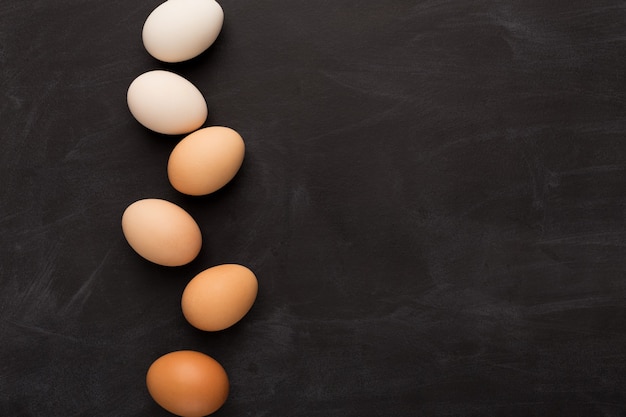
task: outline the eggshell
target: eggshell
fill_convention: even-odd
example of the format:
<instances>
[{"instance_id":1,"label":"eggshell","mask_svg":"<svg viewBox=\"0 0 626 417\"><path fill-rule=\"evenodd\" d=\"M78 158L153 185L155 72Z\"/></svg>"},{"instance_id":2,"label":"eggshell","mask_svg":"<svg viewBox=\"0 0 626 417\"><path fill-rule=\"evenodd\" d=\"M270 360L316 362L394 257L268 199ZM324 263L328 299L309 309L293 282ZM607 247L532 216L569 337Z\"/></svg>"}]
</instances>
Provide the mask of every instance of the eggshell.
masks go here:
<instances>
[{"instance_id":1,"label":"eggshell","mask_svg":"<svg viewBox=\"0 0 626 417\"><path fill-rule=\"evenodd\" d=\"M235 176L243 163L245 147L242 137L234 130L227 127L214 126L197 130L186 137L177 144L170 155L167 168L169 181L174 188L182 193L195 196L209 194L223 187Z\"/></svg>"},{"instance_id":2,"label":"eggshell","mask_svg":"<svg viewBox=\"0 0 626 417\"><path fill-rule=\"evenodd\" d=\"M222 29L224 18L223 8L214 0L169 0L156 7L145 21L142 32L143 44L150 55L159 60L172 63L185 61L195 57L203 52L213 44Z\"/></svg>"},{"instance_id":3,"label":"eggshell","mask_svg":"<svg viewBox=\"0 0 626 417\"><path fill-rule=\"evenodd\" d=\"M146 375L146 385L151 396L161 407L174 414L185 417L199 417L208 415L218 410L226 401L229 391L229 380L224 368L214 359L209 356L199 352L187 350L182 350L165 354L152 363Z\"/></svg>"},{"instance_id":4,"label":"eggshell","mask_svg":"<svg viewBox=\"0 0 626 417\"><path fill-rule=\"evenodd\" d=\"M258 292L258 282L253 272L245 266L234 264L224 264L207 269L195 276L188 284L183 293L181 303L183 313L188 322L193 326L201 330L210 331L217 331L225 329L240 321L248 312L254 303Z\"/></svg>"},{"instance_id":5,"label":"eggshell","mask_svg":"<svg viewBox=\"0 0 626 417\"><path fill-rule=\"evenodd\" d=\"M142 257L154 263L165 266L182 266L194 260L201 250L202 240L200 229L194 219L184 210L178 206L168 201L157 199L144 199L135 202L126 208L122 217L122 225L123 233L130 246Z\"/></svg>"},{"instance_id":6,"label":"eggshell","mask_svg":"<svg viewBox=\"0 0 626 417\"><path fill-rule=\"evenodd\" d=\"M190 133L202 126L208 115L208 109L203 95L192 83L181 76L172 72L163 70L154 70L142 74L135 79L130 85L127 92L127 101L130 112L140 124L151 130L159 133L173 135Z\"/></svg>"}]
</instances>

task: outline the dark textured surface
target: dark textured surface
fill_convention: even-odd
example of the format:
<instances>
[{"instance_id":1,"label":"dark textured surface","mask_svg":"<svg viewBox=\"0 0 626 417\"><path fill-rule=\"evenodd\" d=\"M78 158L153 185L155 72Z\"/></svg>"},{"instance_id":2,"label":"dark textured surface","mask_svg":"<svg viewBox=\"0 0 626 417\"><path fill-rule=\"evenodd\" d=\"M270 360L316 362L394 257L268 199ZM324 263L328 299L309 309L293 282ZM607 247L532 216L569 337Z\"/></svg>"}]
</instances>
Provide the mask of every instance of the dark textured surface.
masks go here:
<instances>
[{"instance_id":1,"label":"dark textured surface","mask_svg":"<svg viewBox=\"0 0 626 417\"><path fill-rule=\"evenodd\" d=\"M221 362L231 377L232 392L218 416L362 417L377 416L626 416L626 8L623 1L481 1L449 0L269 1L224 0L225 27L210 51L188 63L166 66L148 56L141 43L141 25L159 1L81 0L0 1L0 233L0 416L168 416L148 396L144 383L146 369L159 355L182 348L203 351ZM205 95L211 112L206 125L227 125L239 131L247 142L246 162L236 179L222 191L204 198L186 198L170 188L165 171L168 154L178 139L149 133L132 118L124 101L127 87L137 75L154 68L170 69L191 80ZM119 220L127 204L144 197L167 198L189 211L201 226L205 242L199 259L182 268L161 268L142 260L125 244ZM179 310L180 296L187 281L206 267L231 261L255 270L261 286L256 305L243 321L225 332L206 334L189 327Z\"/></svg>"}]
</instances>

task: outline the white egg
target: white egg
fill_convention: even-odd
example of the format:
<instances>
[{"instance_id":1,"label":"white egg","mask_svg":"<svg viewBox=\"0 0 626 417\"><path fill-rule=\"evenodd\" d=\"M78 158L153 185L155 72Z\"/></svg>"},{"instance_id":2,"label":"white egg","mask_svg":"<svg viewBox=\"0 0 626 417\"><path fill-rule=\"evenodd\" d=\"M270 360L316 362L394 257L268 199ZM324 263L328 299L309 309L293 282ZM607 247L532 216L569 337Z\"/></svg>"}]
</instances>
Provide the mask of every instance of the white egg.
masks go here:
<instances>
[{"instance_id":1,"label":"white egg","mask_svg":"<svg viewBox=\"0 0 626 417\"><path fill-rule=\"evenodd\" d=\"M143 43L148 53L158 60L171 63L185 61L197 56L211 46L218 36L223 26L224 14L220 5L215 0L168 0L160 5L149 15L144 24L142 32Z\"/></svg>"},{"instance_id":2,"label":"white egg","mask_svg":"<svg viewBox=\"0 0 626 417\"><path fill-rule=\"evenodd\" d=\"M127 94L127 100L130 111L137 121L150 130L160 133L172 135L187 134L199 128L206 120L208 113L206 102L201 92L190 82L184 78L172 72L161 70L153 70L140 75L129 86Z\"/></svg>"}]
</instances>

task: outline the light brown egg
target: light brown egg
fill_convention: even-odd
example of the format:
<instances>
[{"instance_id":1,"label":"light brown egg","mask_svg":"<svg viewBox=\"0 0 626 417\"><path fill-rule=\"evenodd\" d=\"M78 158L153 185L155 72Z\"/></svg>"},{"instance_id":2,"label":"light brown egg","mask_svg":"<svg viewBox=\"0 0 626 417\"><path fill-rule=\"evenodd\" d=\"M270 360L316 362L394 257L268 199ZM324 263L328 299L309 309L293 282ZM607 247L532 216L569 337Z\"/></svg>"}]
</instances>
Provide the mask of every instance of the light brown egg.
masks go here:
<instances>
[{"instance_id":1,"label":"light brown egg","mask_svg":"<svg viewBox=\"0 0 626 417\"><path fill-rule=\"evenodd\" d=\"M213 126L198 130L188 135L177 144L170 155L167 168L169 181L174 188L184 194L197 196L213 193L231 181L242 165L245 151L245 146L242 137L233 129L220 126Z\"/></svg>"},{"instance_id":2,"label":"light brown egg","mask_svg":"<svg viewBox=\"0 0 626 417\"><path fill-rule=\"evenodd\" d=\"M179 416L188 417L202 417L215 412L225 403L229 392L229 380L223 367L214 359L209 356L199 352L187 350L182 350L169 353L160 357L149 368L146 378L147 389L155 402L168 411Z\"/></svg>"},{"instance_id":3,"label":"light brown egg","mask_svg":"<svg viewBox=\"0 0 626 417\"><path fill-rule=\"evenodd\" d=\"M184 316L191 325L201 330L210 331L217 331L225 329L240 321L248 312L254 303L258 292L258 280L252 271L244 266L235 264L224 264L207 269L195 276L187 285L182 296L181 305Z\"/></svg>"},{"instance_id":4,"label":"light brown egg","mask_svg":"<svg viewBox=\"0 0 626 417\"><path fill-rule=\"evenodd\" d=\"M182 208L170 202L159 199L145 199L134 202L126 209L122 217L122 227L124 235L130 246L142 257L154 263L165 266L180 266L189 263L199 254L202 243L201 231L193 218Z\"/></svg>"}]
</instances>

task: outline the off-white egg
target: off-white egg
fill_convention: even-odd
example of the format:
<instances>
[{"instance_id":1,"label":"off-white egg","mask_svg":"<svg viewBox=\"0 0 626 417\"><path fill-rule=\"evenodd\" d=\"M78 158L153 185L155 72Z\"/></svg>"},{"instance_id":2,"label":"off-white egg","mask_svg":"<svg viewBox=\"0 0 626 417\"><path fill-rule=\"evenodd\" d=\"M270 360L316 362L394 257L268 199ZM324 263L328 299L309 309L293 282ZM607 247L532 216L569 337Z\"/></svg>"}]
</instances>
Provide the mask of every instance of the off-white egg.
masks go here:
<instances>
[{"instance_id":1,"label":"off-white egg","mask_svg":"<svg viewBox=\"0 0 626 417\"><path fill-rule=\"evenodd\" d=\"M177 144L170 155L167 168L169 181L175 189L185 194L198 196L209 194L223 187L234 177L240 168L244 159L245 147L242 137L233 129L219 126L214 126L197 130L186 137Z\"/></svg>"},{"instance_id":2,"label":"off-white egg","mask_svg":"<svg viewBox=\"0 0 626 417\"><path fill-rule=\"evenodd\" d=\"M181 303L183 314L189 323L196 328L207 331L217 331L225 329L240 321L248 312L254 303L258 292L258 282L254 273L245 266L234 264L225 264L209 268L195 276L187 285L183 293Z\"/></svg>"},{"instance_id":3,"label":"off-white egg","mask_svg":"<svg viewBox=\"0 0 626 417\"><path fill-rule=\"evenodd\" d=\"M149 15L144 24L142 32L143 44L150 55L159 60L171 63L185 61L198 56L212 45L218 36L223 26L224 16L223 9L215 0L168 0L160 5Z\"/></svg>"},{"instance_id":4,"label":"off-white egg","mask_svg":"<svg viewBox=\"0 0 626 417\"><path fill-rule=\"evenodd\" d=\"M187 134L199 128L206 120L208 113L206 102L202 94L192 83L181 76L172 72L163 70L153 70L140 75L130 85L127 92L127 99L129 110L138 122L147 128L156 132L170 135Z\"/></svg>"},{"instance_id":5,"label":"off-white egg","mask_svg":"<svg viewBox=\"0 0 626 417\"><path fill-rule=\"evenodd\" d=\"M130 246L142 257L157 264L165 266L180 266L189 263L199 254L202 243L201 231L193 218L182 208L168 201L157 199L144 199L135 202L126 208L122 217L122 225L123 233Z\"/></svg>"}]
</instances>

